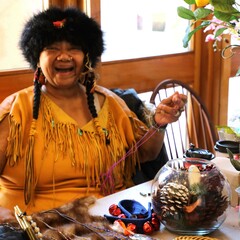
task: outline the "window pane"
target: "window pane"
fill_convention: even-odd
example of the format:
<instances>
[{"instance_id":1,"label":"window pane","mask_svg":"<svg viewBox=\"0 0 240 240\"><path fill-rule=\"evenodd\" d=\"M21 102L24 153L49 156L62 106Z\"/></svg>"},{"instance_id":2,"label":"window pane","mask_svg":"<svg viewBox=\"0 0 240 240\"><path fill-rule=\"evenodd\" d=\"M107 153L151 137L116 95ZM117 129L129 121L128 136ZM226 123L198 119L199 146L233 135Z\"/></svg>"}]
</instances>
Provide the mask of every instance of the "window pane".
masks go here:
<instances>
[{"instance_id":1,"label":"window pane","mask_svg":"<svg viewBox=\"0 0 240 240\"><path fill-rule=\"evenodd\" d=\"M240 131L240 105L238 104L240 101L239 88L240 90L240 77L234 77L229 79L229 88L228 107L228 126L234 127Z\"/></svg>"},{"instance_id":2,"label":"window pane","mask_svg":"<svg viewBox=\"0 0 240 240\"><path fill-rule=\"evenodd\" d=\"M33 13L38 11L45 7L47 1L41 0L0 0L0 29L1 33L0 56L0 71L5 70L13 69L28 68L29 66L22 56L18 46L20 35L24 24Z\"/></svg>"},{"instance_id":3,"label":"window pane","mask_svg":"<svg viewBox=\"0 0 240 240\"><path fill-rule=\"evenodd\" d=\"M145 57L184 52L188 51L188 49L184 48L182 42L188 23L189 22L178 17L177 12L177 8L179 5L179 0L101 0L101 24L106 45L106 50L102 57L102 61L107 61Z\"/></svg>"}]
</instances>

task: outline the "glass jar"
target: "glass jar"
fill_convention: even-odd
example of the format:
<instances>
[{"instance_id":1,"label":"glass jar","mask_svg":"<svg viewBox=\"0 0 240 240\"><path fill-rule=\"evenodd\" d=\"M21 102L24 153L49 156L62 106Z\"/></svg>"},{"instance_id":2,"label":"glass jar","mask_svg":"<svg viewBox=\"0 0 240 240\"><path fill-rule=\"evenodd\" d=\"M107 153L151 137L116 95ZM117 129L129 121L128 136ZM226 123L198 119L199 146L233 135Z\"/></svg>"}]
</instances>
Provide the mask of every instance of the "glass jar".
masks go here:
<instances>
[{"instance_id":1,"label":"glass jar","mask_svg":"<svg viewBox=\"0 0 240 240\"><path fill-rule=\"evenodd\" d=\"M240 186L234 190L237 192L238 198L237 206L238 214L238 224L240 227Z\"/></svg>"},{"instance_id":2,"label":"glass jar","mask_svg":"<svg viewBox=\"0 0 240 240\"><path fill-rule=\"evenodd\" d=\"M153 181L151 198L153 209L164 226L169 230L178 234L193 235L203 235L208 234L219 228L226 218L226 215L230 205L231 188L226 178L219 170L214 163L208 160L192 158L184 158L182 159L176 159L168 161L159 171Z\"/></svg>"}]
</instances>

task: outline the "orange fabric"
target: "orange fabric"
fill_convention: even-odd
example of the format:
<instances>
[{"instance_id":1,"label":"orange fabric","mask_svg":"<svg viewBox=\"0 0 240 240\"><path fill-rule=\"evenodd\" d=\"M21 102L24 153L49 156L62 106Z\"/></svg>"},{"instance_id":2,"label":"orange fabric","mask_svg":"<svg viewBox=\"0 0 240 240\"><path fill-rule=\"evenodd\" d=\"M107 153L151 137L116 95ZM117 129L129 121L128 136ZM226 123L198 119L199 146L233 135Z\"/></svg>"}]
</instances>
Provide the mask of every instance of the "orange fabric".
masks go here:
<instances>
[{"instance_id":1,"label":"orange fabric","mask_svg":"<svg viewBox=\"0 0 240 240\"><path fill-rule=\"evenodd\" d=\"M11 128L10 135L8 140L7 157L8 162L0 179L1 188L0 193L0 205L12 209L16 205L29 213L59 206L76 198L92 194L98 197L101 197L99 186L100 182L101 174L106 173L111 166L124 156L127 150L131 148L148 130L146 126L136 118L135 114L130 111L122 100L110 91L104 88L97 86L95 90L107 96L102 108L98 114L98 120L101 127L108 130L110 139L110 145L105 144L105 135L96 134L93 121L88 122L84 127L80 129L75 121L46 96L42 93L40 107L39 116L36 122L36 131L34 136L33 161L34 172L33 172L34 201L27 206L24 203L24 182L26 177L25 166L26 153L29 137L29 133L32 122L32 111L33 89L32 87L23 90L14 95L9 98L8 104L2 104L0 108L0 120L8 114ZM136 151L130 157L118 164L114 171L115 188L120 189L125 188L133 173L138 159ZM14 98L13 103L9 104L12 100Z\"/></svg>"}]
</instances>

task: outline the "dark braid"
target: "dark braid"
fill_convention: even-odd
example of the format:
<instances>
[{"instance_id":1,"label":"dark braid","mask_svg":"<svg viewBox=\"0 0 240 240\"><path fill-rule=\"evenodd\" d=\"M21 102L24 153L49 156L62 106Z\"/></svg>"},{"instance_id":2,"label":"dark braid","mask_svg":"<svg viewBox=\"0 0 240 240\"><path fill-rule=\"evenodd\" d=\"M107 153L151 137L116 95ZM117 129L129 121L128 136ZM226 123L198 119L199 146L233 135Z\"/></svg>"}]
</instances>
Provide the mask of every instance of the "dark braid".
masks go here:
<instances>
[{"instance_id":1,"label":"dark braid","mask_svg":"<svg viewBox=\"0 0 240 240\"><path fill-rule=\"evenodd\" d=\"M39 80L40 80L41 76L41 69L39 68L35 71L34 78L34 87L33 108L33 118L30 129L29 133L29 137L27 145L26 153L25 170L24 196L25 203L26 205L31 201L32 201L35 189L35 181L34 160L33 158L34 154L33 152L35 140L36 127L36 123L38 118L40 101L40 97L41 85L42 85Z\"/></svg>"},{"instance_id":2,"label":"dark braid","mask_svg":"<svg viewBox=\"0 0 240 240\"><path fill-rule=\"evenodd\" d=\"M85 82L87 98L89 109L93 118L96 118L98 116L96 108L94 102L94 97L92 89L94 88L95 80L95 76L94 72L90 71L87 75L86 77L87 77L86 81Z\"/></svg>"},{"instance_id":3,"label":"dark braid","mask_svg":"<svg viewBox=\"0 0 240 240\"><path fill-rule=\"evenodd\" d=\"M109 133L108 133L107 129L102 129L100 125L97 117L98 117L97 111L94 102L94 96L95 80L95 74L93 70L89 69L89 70L85 76L85 79L84 84L86 88L87 100L89 108L90 111L93 118L93 121L96 129L100 136L104 134L105 138L106 145L109 145L110 143Z\"/></svg>"},{"instance_id":4,"label":"dark braid","mask_svg":"<svg viewBox=\"0 0 240 240\"><path fill-rule=\"evenodd\" d=\"M33 119L37 120L38 119L39 109L40 102L41 88L42 85L39 81L39 79L41 74L41 70L42 69L38 68L35 73L34 80L34 91L33 108Z\"/></svg>"}]
</instances>

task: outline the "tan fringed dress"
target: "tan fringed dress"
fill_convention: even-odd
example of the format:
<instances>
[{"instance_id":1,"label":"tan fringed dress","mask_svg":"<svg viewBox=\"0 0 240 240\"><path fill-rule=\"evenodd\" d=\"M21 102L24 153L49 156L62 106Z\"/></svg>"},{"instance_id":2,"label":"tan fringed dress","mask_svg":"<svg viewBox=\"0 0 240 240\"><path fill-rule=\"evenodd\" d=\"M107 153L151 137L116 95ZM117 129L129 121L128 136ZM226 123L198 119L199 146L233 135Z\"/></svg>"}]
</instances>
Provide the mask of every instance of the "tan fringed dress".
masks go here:
<instances>
[{"instance_id":1,"label":"tan fringed dress","mask_svg":"<svg viewBox=\"0 0 240 240\"><path fill-rule=\"evenodd\" d=\"M23 210L29 213L45 209L56 207L74 199L88 195L101 196L100 189L100 177L115 163L122 159L129 148L135 147L135 143L145 134L148 129L127 107L123 100L122 100L110 91L102 87L97 86L96 91L105 95L106 99L102 108L98 113L98 120L103 130L108 132L110 141L110 145L106 145L105 134L97 134L92 120L80 129L77 123L44 94L41 95L40 107L38 120L36 122L36 130L34 134L33 158L34 178L33 184L34 188L34 198L27 207L24 202L24 187L26 175L25 166L26 156L26 152L29 136L29 132L32 121L32 111L33 89L32 87L22 90L11 96L2 103L0 113L0 122L5 116L9 117L9 121L11 130L8 142L7 153L7 163L0 179L0 205L12 209L16 204ZM137 152L136 151L115 167L113 175L116 189L120 189L124 188L131 178L138 160Z\"/></svg>"}]
</instances>

